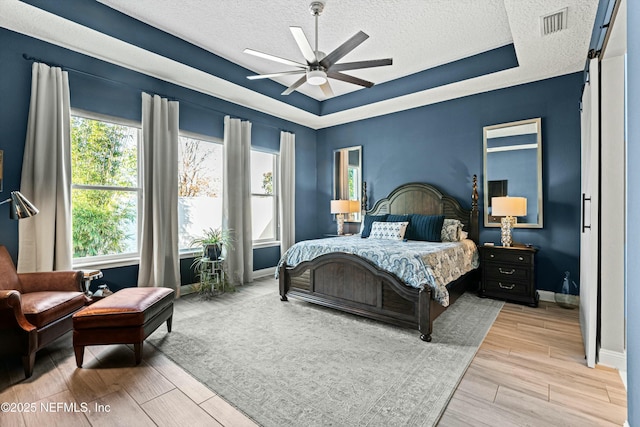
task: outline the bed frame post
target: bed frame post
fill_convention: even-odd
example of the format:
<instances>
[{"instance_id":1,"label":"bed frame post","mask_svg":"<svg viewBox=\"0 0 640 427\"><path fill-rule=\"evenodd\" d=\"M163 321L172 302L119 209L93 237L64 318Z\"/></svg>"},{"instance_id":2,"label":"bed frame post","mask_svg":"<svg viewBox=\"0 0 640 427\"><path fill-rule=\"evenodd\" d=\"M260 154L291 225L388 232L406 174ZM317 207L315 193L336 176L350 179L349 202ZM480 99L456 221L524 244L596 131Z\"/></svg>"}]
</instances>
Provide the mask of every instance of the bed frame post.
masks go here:
<instances>
[{"instance_id":1,"label":"bed frame post","mask_svg":"<svg viewBox=\"0 0 640 427\"><path fill-rule=\"evenodd\" d=\"M469 236L477 245L479 242L479 220L478 201L479 195L478 197L477 175L473 174L472 197L472 208L470 214L470 231Z\"/></svg>"},{"instance_id":2,"label":"bed frame post","mask_svg":"<svg viewBox=\"0 0 640 427\"><path fill-rule=\"evenodd\" d=\"M279 286L281 301L288 301L287 294L289 290L289 282L287 279L287 273L286 266L287 268L286 262L283 262L279 270Z\"/></svg>"},{"instance_id":3,"label":"bed frame post","mask_svg":"<svg viewBox=\"0 0 640 427\"><path fill-rule=\"evenodd\" d=\"M433 326L430 313L431 289L422 288L419 293L418 303L419 317L419 331L421 332L420 339L427 342L431 342L432 338L431 335Z\"/></svg>"}]
</instances>

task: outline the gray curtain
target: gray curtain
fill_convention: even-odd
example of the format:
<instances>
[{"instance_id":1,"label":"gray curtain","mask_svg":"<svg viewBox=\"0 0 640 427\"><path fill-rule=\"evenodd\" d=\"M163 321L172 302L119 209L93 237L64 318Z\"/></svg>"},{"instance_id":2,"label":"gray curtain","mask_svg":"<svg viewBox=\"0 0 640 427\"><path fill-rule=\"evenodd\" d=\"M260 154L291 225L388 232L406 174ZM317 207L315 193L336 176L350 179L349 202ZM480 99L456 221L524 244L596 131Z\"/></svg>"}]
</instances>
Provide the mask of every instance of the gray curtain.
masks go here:
<instances>
[{"instance_id":1,"label":"gray curtain","mask_svg":"<svg viewBox=\"0 0 640 427\"><path fill-rule=\"evenodd\" d=\"M33 63L32 68L31 96L23 161L20 192L40 210L39 214L31 218L19 221L19 243L18 272L64 270L71 269L72 259L71 197L70 112L70 103L68 74L59 68L51 67L41 63Z\"/></svg>"},{"instance_id":2,"label":"gray curtain","mask_svg":"<svg viewBox=\"0 0 640 427\"><path fill-rule=\"evenodd\" d=\"M178 102L170 101L157 95L152 96L142 92L142 133L143 137L142 158L143 193L141 237L141 251L138 286L145 287L166 287L174 289L178 294L180 287L178 229L178 176L179 106Z\"/></svg>"},{"instance_id":3,"label":"gray curtain","mask_svg":"<svg viewBox=\"0 0 640 427\"><path fill-rule=\"evenodd\" d=\"M280 135L280 159L279 166L280 170L278 184L280 231L280 242L281 254L285 253L287 249L295 243L295 134L282 131Z\"/></svg>"},{"instance_id":4,"label":"gray curtain","mask_svg":"<svg viewBox=\"0 0 640 427\"><path fill-rule=\"evenodd\" d=\"M227 251L225 259L228 277L232 283L247 283L252 281L253 265L251 194L250 172L251 136L251 122L243 121L225 116L224 123L223 178L223 229L227 229L234 238L233 248Z\"/></svg>"}]
</instances>

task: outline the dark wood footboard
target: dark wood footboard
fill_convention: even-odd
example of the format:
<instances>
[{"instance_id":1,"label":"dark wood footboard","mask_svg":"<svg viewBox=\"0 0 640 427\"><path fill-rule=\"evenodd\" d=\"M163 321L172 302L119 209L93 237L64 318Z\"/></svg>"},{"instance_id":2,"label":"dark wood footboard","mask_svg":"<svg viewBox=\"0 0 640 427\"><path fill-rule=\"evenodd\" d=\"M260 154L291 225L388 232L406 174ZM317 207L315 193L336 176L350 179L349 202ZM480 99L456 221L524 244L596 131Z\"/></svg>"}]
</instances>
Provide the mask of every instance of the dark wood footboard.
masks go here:
<instances>
[{"instance_id":1,"label":"dark wood footboard","mask_svg":"<svg viewBox=\"0 0 640 427\"><path fill-rule=\"evenodd\" d=\"M430 342L433 329L433 321L445 308L432 299L431 289L419 289L410 287L395 276L378 268L368 261L355 255L344 253L333 253L321 256L311 261L302 263L292 268L282 264L279 273L280 298L285 302L289 296L342 311L400 326L419 330L421 339ZM459 280L452 284L450 291L452 304L468 285L468 279L465 275L463 280Z\"/></svg>"}]
</instances>

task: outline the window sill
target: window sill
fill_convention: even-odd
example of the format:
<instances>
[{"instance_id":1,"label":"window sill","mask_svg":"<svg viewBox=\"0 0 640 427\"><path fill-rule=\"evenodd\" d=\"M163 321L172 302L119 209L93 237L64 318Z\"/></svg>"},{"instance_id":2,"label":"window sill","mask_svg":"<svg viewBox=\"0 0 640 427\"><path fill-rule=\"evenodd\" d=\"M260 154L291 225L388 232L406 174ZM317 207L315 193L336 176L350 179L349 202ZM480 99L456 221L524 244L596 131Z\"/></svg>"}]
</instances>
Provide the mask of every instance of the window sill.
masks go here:
<instances>
[{"instance_id":1,"label":"window sill","mask_svg":"<svg viewBox=\"0 0 640 427\"><path fill-rule=\"evenodd\" d=\"M100 270L105 269L138 265L140 262L139 257L126 257L128 258L123 258L111 260L82 261L74 262L72 268L76 270ZM179 253L179 258L182 259L193 258L198 256L202 253L199 249L193 250L183 251ZM276 247L280 246L280 241L269 241L271 242L253 243L253 249Z\"/></svg>"},{"instance_id":2,"label":"window sill","mask_svg":"<svg viewBox=\"0 0 640 427\"><path fill-rule=\"evenodd\" d=\"M139 265L139 257L130 257L126 258L122 258L111 260L80 261L73 263L73 269L79 270L94 269L98 270L112 268Z\"/></svg>"},{"instance_id":3,"label":"window sill","mask_svg":"<svg viewBox=\"0 0 640 427\"><path fill-rule=\"evenodd\" d=\"M280 245L280 241L267 241L269 242L265 242L253 243L253 249L267 248L270 247L279 247Z\"/></svg>"}]
</instances>

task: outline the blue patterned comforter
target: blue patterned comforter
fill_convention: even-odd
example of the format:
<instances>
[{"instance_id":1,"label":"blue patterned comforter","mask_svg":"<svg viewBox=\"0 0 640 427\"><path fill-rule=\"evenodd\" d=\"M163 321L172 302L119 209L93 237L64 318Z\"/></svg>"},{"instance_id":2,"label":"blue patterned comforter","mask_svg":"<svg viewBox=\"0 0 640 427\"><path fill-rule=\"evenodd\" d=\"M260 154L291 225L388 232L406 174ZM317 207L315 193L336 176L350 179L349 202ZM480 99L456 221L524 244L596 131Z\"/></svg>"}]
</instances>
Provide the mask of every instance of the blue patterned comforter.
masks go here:
<instances>
[{"instance_id":1,"label":"blue patterned comforter","mask_svg":"<svg viewBox=\"0 0 640 427\"><path fill-rule=\"evenodd\" d=\"M357 255L370 261L378 267L394 274L410 286L417 288L428 286L432 289L434 299L445 307L449 305L449 295L445 285L479 266L477 247L474 242L468 239L458 242L449 242L441 243L418 241L397 241L377 239L364 239L357 235L353 236L321 239L298 242L283 255L276 270L277 279L280 267L285 261L288 266L293 267L304 261L309 261L321 255L334 252L342 252Z\"/></svg>"}]
</instances>

